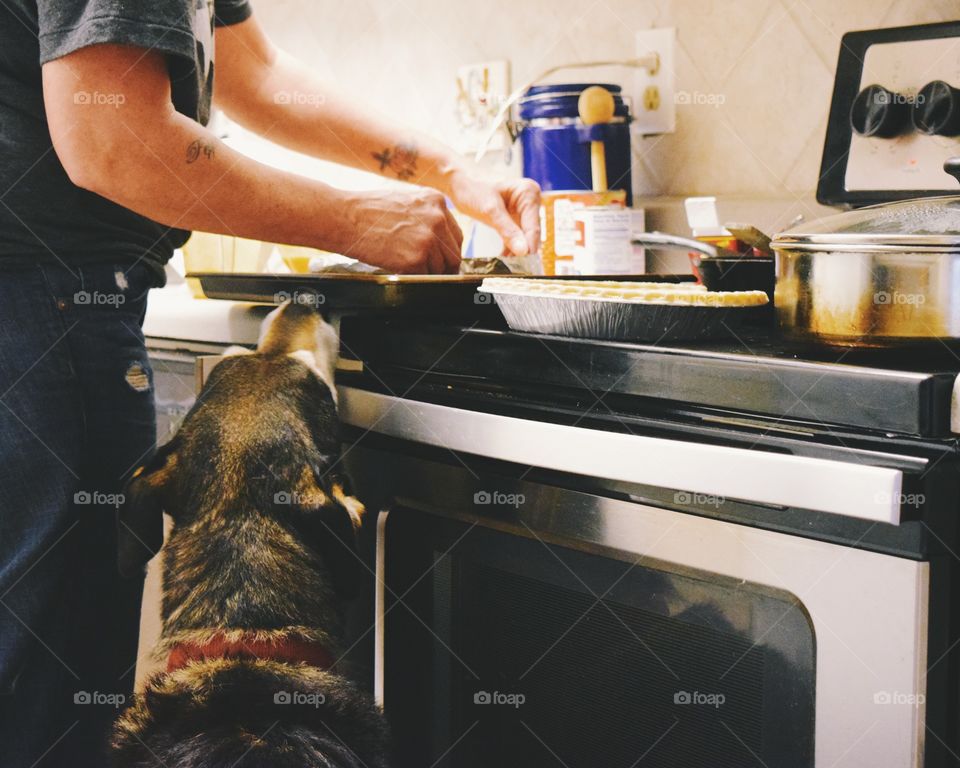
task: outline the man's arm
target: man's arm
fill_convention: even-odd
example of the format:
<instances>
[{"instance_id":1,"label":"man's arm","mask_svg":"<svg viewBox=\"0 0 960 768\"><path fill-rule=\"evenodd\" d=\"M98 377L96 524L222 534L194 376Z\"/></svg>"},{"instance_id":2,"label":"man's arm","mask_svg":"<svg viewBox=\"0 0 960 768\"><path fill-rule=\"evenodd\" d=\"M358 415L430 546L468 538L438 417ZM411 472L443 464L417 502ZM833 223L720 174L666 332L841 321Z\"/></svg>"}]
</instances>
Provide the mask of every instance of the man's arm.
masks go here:
<instances>
[{"instance_id":1,"label":"man's arm","mask_svg":"<svg viewBox=\"0 0 960 768\"><path fill-rule=\"evenodd\" d=\"M299 152L404 181L432 187L451 197L461 211L495 227L515 254L522 255L537 250L539 237L539 189L530 180L488 181L449 148L423 133L403 128L375 113L272 45L254 16L238 24L217 29L214 99L235 121L271 140Z\"/></svg>"},{"instance_id":2,"label":"man's arm","mask_svg":"<svg viewBox=\"0 0 960 768\"><path fill-rule=\"evenodd\" d=\"M456 271L462 235L439 194L423 190L376 193L350 193L336 190L322 183L262 165L229 148L204 127L176 112L172 106L168 70L163 55L133 47L106 44L87 47L42 66L45 108L55 150L73 183L165 225L326 249L350 255L397 272L433 272ZM110 105L74 99L80 91L114 94Z\"/></svg>"}]
</instances>

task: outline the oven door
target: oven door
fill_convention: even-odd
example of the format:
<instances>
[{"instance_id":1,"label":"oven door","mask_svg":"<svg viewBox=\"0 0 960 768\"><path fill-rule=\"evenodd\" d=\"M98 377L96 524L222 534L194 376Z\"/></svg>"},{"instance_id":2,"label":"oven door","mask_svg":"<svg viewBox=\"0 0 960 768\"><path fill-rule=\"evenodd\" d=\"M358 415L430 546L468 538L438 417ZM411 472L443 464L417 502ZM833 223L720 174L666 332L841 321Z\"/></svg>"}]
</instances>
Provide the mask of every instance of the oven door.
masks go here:
<instances>
[{"instance_id":1,"label":"oven door","mask_svg":"<svg viewBox=\"0 0 960 768\"><path fill-rule=\"evenodd\" d=\"M347 463L359 489L390 488L378 520L377 684L404 765L472 766L747 766L920 766L923 752L928 564L571 489L535 468L499 472L449 453L440 439L433 448L380 437L351 447ZM360 420L348 402L344 410L348 424ZM746 463L739 469L746 477L757 473Z\"/></svg>"}]
</instances>

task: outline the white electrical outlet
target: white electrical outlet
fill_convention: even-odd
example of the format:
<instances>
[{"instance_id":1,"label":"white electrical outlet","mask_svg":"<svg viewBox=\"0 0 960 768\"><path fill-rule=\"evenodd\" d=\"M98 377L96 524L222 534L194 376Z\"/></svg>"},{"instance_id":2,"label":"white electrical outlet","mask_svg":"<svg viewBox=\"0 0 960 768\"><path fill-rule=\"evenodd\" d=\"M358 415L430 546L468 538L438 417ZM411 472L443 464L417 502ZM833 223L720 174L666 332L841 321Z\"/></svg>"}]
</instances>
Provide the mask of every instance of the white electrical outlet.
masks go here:
<instances>
[{"instance_id":1,"label":"white electrical outlet","mask_svg":"<svg viewBox=\"0 0 960 768\"><path fill-rule=\"evenodd\" d=\"M509 94L509 62L504 60L475 63L459 67L456 74L457 116L460 132L457 143L459 151L467 153L476 152L489 130L494 118ZM502 147L502 135L498 133L491 145L492 150Z\"/></svg>"},{"instance_id":2,"label":"white electrical outlet","mask_svg":"<svg viewBox=\"0 0 960 768\"><path fill-rule=\"evenodd\" d=\"M636 32L636 49L638 57L654 51L659 55L659 65L655 74L643 69L636 70L633 94L633 132L643 135L674 133L676 124L675 56L676 30L672 28L655 28Z\"/></svg>"}]
</instances>

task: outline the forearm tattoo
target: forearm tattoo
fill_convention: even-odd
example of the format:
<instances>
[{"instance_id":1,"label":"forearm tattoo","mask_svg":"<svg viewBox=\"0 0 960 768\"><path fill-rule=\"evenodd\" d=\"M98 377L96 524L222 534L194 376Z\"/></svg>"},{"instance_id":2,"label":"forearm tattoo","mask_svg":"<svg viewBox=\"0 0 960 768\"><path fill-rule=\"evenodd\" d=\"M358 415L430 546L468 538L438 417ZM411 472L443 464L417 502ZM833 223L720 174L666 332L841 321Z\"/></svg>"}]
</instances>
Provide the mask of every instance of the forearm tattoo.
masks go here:
<instances>
[{"instance_id":1,"label":"forearm tattoo","mask_svg":"<svg viewBox=\"0 0 960 768\"><path fill-rule=\"evenodd\" d=\"M214 158L215 153L215 149L214 145L206 143L201 139L196 139L187 146L186 157L186 162L189 164L196 162L201 156L209 160Z\"/></svg>"},{"instance_id":2,"label":"forearm tattoo","mask_svg":"<svg viewBox=\"0 0 960 768\"><path fill-rule=\"evenodd\" d=\"M417 164L419 157L419 151L414 143L401 143L392 148L386 148L381 152L375 152L371 154L379 163L380 172L392 171L400 180L407 181L416 176L417 172Z\"/></svg>"}]
</instances>

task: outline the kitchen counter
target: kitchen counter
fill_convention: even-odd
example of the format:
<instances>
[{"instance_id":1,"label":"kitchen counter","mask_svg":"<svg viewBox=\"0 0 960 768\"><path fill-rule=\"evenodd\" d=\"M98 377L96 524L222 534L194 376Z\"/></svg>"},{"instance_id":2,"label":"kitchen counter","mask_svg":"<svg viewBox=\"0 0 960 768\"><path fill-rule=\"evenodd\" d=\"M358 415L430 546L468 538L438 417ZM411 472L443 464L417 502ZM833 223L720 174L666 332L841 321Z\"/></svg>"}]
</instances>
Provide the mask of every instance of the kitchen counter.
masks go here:
<instances>
[{"instance_id":1,"label":"kitchen counter","mask_svg":"<svg viewBox=\"0 0 960 768\"><path fill-rule=\"evenodd\" d=\"M181 283L150 291L148 306L143 331L147 338L213 344L255 344L258 338L261 321L272 307L247 302L221 301L194 298L186 284Z\"/></svg>"}]
</instances>

